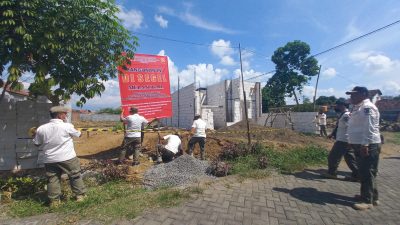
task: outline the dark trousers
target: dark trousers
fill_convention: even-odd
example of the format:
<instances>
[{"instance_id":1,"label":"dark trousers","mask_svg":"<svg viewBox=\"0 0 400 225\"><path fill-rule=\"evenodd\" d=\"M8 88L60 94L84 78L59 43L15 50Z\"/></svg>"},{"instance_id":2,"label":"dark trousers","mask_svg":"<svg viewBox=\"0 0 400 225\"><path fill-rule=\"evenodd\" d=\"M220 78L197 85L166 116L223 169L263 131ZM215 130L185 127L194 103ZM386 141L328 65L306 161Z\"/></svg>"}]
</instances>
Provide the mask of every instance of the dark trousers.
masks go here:
<instances>
[{"instance_id":1,"label":"dark trousers","mask_svg":"<svg viewBox=\"0 0 400 225\"><path fill-rule=\"evenodd\" d=\"M47 191L49 199L58 199L61 195L61 177L62 173L66 173L68 175L70 184L72 191L75 195L83 195L86 191L84 183L81 176L81 172L79 159L76 157L69 160L61 162L50 163L46 163L45 166L46 176L48 180Z\"/></svg>"},{"instance_id":2,"label":"dark trousers","mask_svg":"<svg viewBox=\"0 0 400 225\"><path fill-rule=\"evenodd\" d=\"M189 154L192 154L196 143L198 143L200 147L200 152L203 157L204 157L205 148L205 144L206 138L204 137L192 137L189 141L188 145L189 147Z\"/></svg>"},{"instance_id":3,"label":"dark trousers","mask_svg":"<svg viewBox=\"0 0 400 225\"><path fill-rule=\"evenodd\" d=\"M158 152L158 156L161 156L163 162L169 162L173 160L175 156L175 155L176 154L171 151L167 149L166 149L164 145L158 144L157 147Z\"/></svg>"},{"instance_id":4,"label":"dark trousers","mask_svg":"<svg viewBox=\"0 0 400 225\"><path fill-rule=\"evenodd\" d=\"M121 161L129 157L130 155L134 154L134 162L138 162L139 161L139 157L141 145L141 137L125 137L123 142L123 146L120 155L119 160L121 160Z\"/></svg>"},{"instance_id":5,"label":"dark trousers","mask_svg":"<svg viewBox=\"0 0 400 225\"><path fill-rule=\"evenodd\" d=\"M326 127L326 125L320 125L320 136L327 136Z\"/></svg>"},{"instance_id":6,"label":"dark trousers","mask_svg":"<svg viewBox=\"0 0 400 225\"><path fill-rule=\"evenodd\" d=\"M375 201L379 199L376 178L378 171L379 157L381 149L381 143L375 144L369 144L368 149L368 156L361 156L360 151L362 145L351 145L355 151L358 164L359 171L361 183L360 193L363 202L371 204Z\"/></svg>"},{"instance_id":7,"label":"dark trousers","mask_svg":"<svg viewBox=\"0 0 400 225\"><path fill-rule=\"evenodd\" d=\"M358 173L358 168L356 159L354 151L347 142L337 141L336 141L333 146L328 156L328 173L334 175L336 175L339 164L343 156L345 160L347 165L350 169L352 172L352 177L356 178L359 176Z\"/></svg>"}]
</instances>

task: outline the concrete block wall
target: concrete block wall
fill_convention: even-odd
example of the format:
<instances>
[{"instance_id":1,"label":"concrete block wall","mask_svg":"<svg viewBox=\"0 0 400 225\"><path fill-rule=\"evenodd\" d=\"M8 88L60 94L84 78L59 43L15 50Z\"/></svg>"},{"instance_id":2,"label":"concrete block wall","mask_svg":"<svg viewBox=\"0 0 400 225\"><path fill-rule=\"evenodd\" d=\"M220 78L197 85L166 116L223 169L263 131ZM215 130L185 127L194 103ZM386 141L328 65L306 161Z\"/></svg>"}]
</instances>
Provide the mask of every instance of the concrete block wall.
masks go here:
<instances>
[{"instance_id":1,"label":"concrete block wall","mask_svg":"<svg viewBox=\"0 0 400 225\"><path fill-rule=\"evenodd\" d=\"M195 111L194 101L195 97L195 85L191 84L179 90L179 127L182 128L189 129L192 124ZM178 90L172 94L172 98L173 118L166 118L162 120L162 123L168 126L174 127L178 127Z\"/></svg>"},{"instance_id":2,"label":"concrete block wall","mask_svg":"<svg viewBox=\"0 0 400 225\"><path fill-rule=\"evenodd\" d=\"M202 108L206 108L209 107L209 108L213 113L213 120L214 128L217 129L223 127L225 127L227 122L227 117L226 100L227 96L226 93L230 82L229 80L216 84L207 87L207 105L203 105Z\"/></svg>"},{"instance_id":3,"label":"concrete block wall","mask_svg":"<svg viewBox=\"0 0 400 225\"><path fill-rule=\"evenodd\" d=\"M43 166L39 158L41 154L33 143L31 138L28 134L28 130L32 127L37 127L48 122L50 118L49 114L49 110L52 105L49 103L39 103L31 101L9 101L0 103L0 128L0 170L26 169L37 168Z\"/></svg>"},{"instance_id":4,"label":"concrete block wall","mask_svg":"<svg viewBox=\"0 0 400 225\"><path fill-rule=\"evenodd\" d=\"M290 117L293 124L294 131L295 130L300 132L311 133L315 133L316 130L315 123L313 123L313 120L316 114L315 112L290 112ZM277 128L285 128L292 129L292 125L286 115L282 113L278 114L272 114L272 115L268 117L269 113L265 113L260 116L257 120L257 124L264 126L271 127L271 122L275 117L272 127Z\"/></svg>"},{"instance_id":5,"label":"concrete block wall","mask_svg":"<svg viewBox=\"0 0 400 225\"><path fill-rule=\"evenodd\" d=\"M120 121L120 115L112 114L108 114L104 113L102 114L80 114L80 116L79 116L81 121L113 121L117 122Z\"/></svg>"}]
</instances>

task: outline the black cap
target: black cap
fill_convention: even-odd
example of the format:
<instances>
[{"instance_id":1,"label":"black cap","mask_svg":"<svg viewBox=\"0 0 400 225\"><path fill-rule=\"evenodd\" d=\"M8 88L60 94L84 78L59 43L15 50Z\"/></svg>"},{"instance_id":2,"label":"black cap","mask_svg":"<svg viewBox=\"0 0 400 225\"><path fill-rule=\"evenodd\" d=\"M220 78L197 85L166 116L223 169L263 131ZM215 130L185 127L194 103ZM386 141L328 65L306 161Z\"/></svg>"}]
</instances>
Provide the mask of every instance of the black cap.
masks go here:
<instances>
[{"instance_id":1,"label":"black cap","mask_svg":"<svg viewBox=\"0 0 400 225\"><path fill-rule=\"evenodd\" d=\"M368 92L369 93L367 88L365 87L358 86L354 87L351 91L347 91L346 94L349 95L350 95L354 93L358 93L362 94L366 96L368 96Z\"/></svg>"}]
</instances>

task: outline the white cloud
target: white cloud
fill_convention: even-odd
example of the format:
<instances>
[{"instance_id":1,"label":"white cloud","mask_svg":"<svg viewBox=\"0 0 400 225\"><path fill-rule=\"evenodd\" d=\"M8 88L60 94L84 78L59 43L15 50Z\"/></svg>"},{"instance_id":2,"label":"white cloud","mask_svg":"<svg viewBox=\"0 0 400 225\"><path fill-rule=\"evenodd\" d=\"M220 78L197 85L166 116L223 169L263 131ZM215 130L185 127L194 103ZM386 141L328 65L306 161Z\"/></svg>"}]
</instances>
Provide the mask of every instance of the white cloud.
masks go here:
<instances>
[{"instance_id":1,"label":"white cloud","mask_svg":"<svg viewBox=\"0 0 400 225\"><path fill-rule=\"evenodd\" d=\"M222 39L220 39L212 42L211 51L212 53L220 58L220 62L222 65L229 66L235 65L236 63L232 57L233 53L234 55L234 50L231 46L231 42L230 41L226 41Z\"/></svg>"},{"instance_id":2,"label":"white cloud","mask_svg":"<svg viewBox=\"0 0 400 225\"><path fill-rule=\"evenodd\" d=\"M262 72L258 72L252 69L248 70L244 70L243 73L244 80L245 80L249 78L263 74ZM237 78L241 77L241 70L239 69L234 70L235 78ZM268 74L263 76L263 79L269 79L274 74ZM250 80L250 82L255 82L255 80Z\"/></svg>"},{"instance_id":3,"label":"white cloud","mask_svg":"<svg viewBox=\"0 0 400 225\"><path fill-rule=\"evenodd\" d=\"M379 74L391 72L396 70L400 68L400 61L391 59L387 56L384 55L380 53L376 53L372 51L368 51L370 52L357 52L350 55L350 58L358 64L362 66L363 66L366 71L366 72L374 74Z\"/></svg>"},{"instance_id":4,"label":"white cloud","mask_svg":"<svg viewBox=\"0 0 400 225\"><path fill-rule=\"evenodd\" d=\"M223 56L221 59L220 63L223 65L225 65L229 66L234 65L236 64L234 60L231 56Z\"/></svg>"},{"instance_id":5,"label":"white cloud","mask_svg":"<svg viewBox=\"0 0 400 225\"><path fill-rule=\"evenodd\" d=\"M220 57L222 57L226 55L232 55L234 52L231 46L231 42L230 41L226 41L222 39L218 39L220 40L213 41L212 44L211 49L212 53Z\"/></svg>"},{"instance_id":6,"label":"white cloud","mask_svg":"<svg viewBox=\"0 0 400 225\"><path fill-rule=\"evenodd\" d=\"M382 85L381 90L383 95L392 96L399 96L400 94L400 82L391 81L387 81Z\"/></svg>"},{"instance_id":7,"label":"white cloud","mask_svg":"<svg viewBox=\"0 0 400 225\"><path fill-rule=\"evenodd\" d=\"M94 98L87 100L86 104L82 107L85 109L91 109L112 108L116 108L121 106L121 101L119 89L119 81L117 80L107 80L109 81L104 81L102 82L105 87L105 91L100 95L102 96L95 96ZM71 101L73 105L81 98L77 95L73 95L72 97L72 101Z\"/></svg>"},{"instance_id":8,"label":"white cloud","mask_svg":"<svg viewBox=\"0 0 400 225\"><path fill-rule=\"evenodd\" d=\"M185 11L181 13L177 13L172 9L168 7L164 6L162 6L158 7L158 11L165 14L179 18L181 21L189 25L207 30L214 31L231 34L237 33L236 31L232 30L221 25L217 23L208 21L204 19L199 16L195 15L190 12L192 5L188 4L184 4L185 10Z\"/></svg>"},{"instance_id":9,"label":"white cloud","mask_svg":"<svg viewBox=\"0 0 400 225\"><path fill-rule=\"evenodd\" d=\"M165 28L169 27L168 26L168 20L165 19L161 16L163 15L155 15L154 17L155 21L159 23L160 27Z\"/></svg>"},{"instance_id":10,"label":"white cloud","mask_svg":"<svg viewBox=\"0 0 400 225\"><path fill-rule=\"evenodd\" d=\"M129 10L127 10L122 6L121 5L119 6L120 12L117 13L117 17L122 20L122 23L125 28L130 29L136 30L142 27L143 19L143 15L141 11L133 9Z\"/></svg>"},{"instance_id":11,"label":"white cloud","mask_svg":"<svg viewBox=\"0 0 400 225\"><path fill-rule=\"evenodd\" d=\"M203 63L187 65L185 69L179 70L173 61L168 56L169 73L170 77L171 89L173 91L177 90L178 82L178 75L180 79L180 86L181 88L190 84L194 82L194 77L196 72L196 86L199 82L202 87L214 84L223 80L230 72L226 69L214 68L213 64L207 64ZM161 50L158 55L165 55L165 51Z\"/></svg>"},{"instance_id":12,"label":"white cloud","mask_svg":"<svg viewBox=\"0 0 400 225\"><path fill-rule=\"evenodd\" d=\"M331 68L333 67L329 68L323 71L322 73L323 77L328 78L328 79L332 78L336 76L337 72L335 69L336 68Z\"/></svg>"}]
</instances>

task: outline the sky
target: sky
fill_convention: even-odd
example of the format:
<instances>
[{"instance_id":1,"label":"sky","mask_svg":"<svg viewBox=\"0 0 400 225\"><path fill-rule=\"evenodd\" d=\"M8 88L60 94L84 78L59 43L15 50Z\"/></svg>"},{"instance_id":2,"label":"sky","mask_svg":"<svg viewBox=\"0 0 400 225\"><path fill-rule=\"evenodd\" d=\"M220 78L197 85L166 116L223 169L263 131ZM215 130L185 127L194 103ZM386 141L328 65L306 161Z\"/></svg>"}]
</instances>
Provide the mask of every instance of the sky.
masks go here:
<instances>
[{"instance_id":1,"label":"sky","mask_svg":"<svg viewBox=\"0 0 400 225\"><path fill-rule=\"evenodd\" d=\"M243 68L245 79L272 71L275 67L270 58L275 50L291 41L300 40L310 45L312 55L319 53L371 31L400 20L400 1L396 0L339 0L335 1L301 0L250 0L246 1L216 0L187 1L139 0L120 0L116 2L121 10L118 16L126 28L139 38L138 53L166 55L169 59L169 69L172 91L177 90L177 81L179 75L181 88L194 82L194 73L196 73L196 83L203 87L228 79L238 78L240 74L239 51L239 43L242 49ZM400 22L392 26L332 51L316 57L321 68L317 97L322 95L327 96L345 97L344 92L356 86L365 86L370 89L380 89L384 95L400 95ZM101 96L88 101L83 108L88 109L96 109L108 107L120 107L118 79L105 82L106 90ZM316 76L304 88L303 96L312 99L315 90ZM248 81L260 82L264 85L273 74L268 74ZM293 99L287 99L288 104L293 103Z\"/></svg>"}]
</instances>

